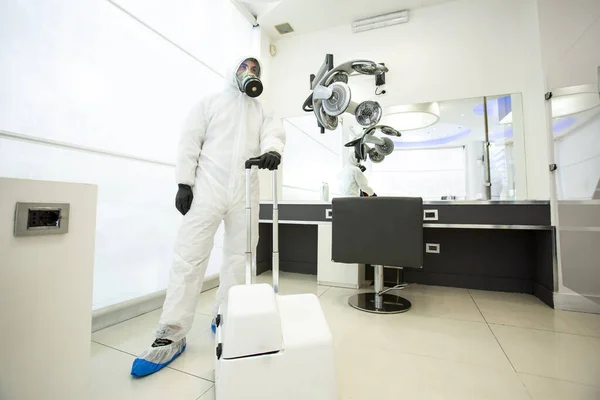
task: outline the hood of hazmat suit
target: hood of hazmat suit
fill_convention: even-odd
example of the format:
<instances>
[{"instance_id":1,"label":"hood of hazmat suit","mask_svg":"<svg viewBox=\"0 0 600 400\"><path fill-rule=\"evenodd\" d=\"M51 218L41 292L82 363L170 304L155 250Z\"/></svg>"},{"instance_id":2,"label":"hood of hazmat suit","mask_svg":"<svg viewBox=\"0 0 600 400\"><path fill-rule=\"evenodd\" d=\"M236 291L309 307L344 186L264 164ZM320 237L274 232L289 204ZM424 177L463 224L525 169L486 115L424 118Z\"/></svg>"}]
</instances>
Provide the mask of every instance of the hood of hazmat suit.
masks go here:
<instances>
[{"instance_id":1,"label":"hood of hazmat suit","mask_svg":"<svg viewBox=\"0 0 600 400\"><path fill-rule=\"evenodd\" d=\"M206 97L192 109L185 122L179 145L176 163L176 183L192 186L194 196L190 210L183 218L175 245L175 252L169 285L157 336L175 341L181 340L191 328L198 295L201 289L216 231L223 220L225 229L222 263L220 270L220 285L212 314L216 315L220 304L224 302L229 288L244 281L246 232L245 217L245 161L271 151L283 154L285 139L285 133L280 119L273 118L259 99L250 96L244 92L244 82L257 86L262 68L259 60L255 57L243 57L235 62L225 78L226 86L221 92ZM258 177L254 169L251 180L252 218L252 248L256 246L258 239Z\"/></svg>"},{"instance_id":2,"label":"hood of hazmat suit","mask_svg":"<svg viewBox=\"0 0 600 400\"><path fill-rule=\"evenodd\" d=\"M360 196L360 192L361 190L371 196L374 194L373 189L369 186L368 179L359 166L359 162L356 158L354 151L352 150L348 156L348 161L341 172L339 178L340 190L343 195L356 197Z\"/></svg>"}]
</instances>

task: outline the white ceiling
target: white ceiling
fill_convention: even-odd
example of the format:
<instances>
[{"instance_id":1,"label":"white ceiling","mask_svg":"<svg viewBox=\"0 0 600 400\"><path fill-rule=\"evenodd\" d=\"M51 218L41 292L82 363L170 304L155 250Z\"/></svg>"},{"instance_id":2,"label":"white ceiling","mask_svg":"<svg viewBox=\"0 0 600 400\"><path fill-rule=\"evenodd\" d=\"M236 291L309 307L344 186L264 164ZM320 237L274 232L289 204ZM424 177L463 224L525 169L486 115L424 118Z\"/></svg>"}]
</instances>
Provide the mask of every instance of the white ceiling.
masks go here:
<instances>
[{"instance_id":1,"label":"white ceiling","mask_svg":"<svg viewBox=\"0 0 600 400\"><path fill-rule=\"evenodd\" d=\"M283 0L277 3L264 3L251 1L245 4L257 18L258 22L267 34L274 39L307 33L342 25L350 25L354 20L406 9L413 10L424 7L436 5L456 0L378 0L362 1L340 0ZM296 32L284 35L279 34L273 26L288 22Z\"/></svg>"}]
</instances>

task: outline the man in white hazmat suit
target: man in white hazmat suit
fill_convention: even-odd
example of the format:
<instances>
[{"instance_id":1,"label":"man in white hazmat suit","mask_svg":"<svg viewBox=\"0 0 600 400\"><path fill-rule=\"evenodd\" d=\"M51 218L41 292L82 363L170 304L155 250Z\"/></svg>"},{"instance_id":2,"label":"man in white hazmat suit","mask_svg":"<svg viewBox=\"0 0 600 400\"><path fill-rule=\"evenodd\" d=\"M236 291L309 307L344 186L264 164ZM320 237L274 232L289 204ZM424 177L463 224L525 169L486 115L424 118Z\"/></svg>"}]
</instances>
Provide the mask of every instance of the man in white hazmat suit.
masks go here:
<instances>
[{"instance_id":1,"label":"man in white hazmat suit","mask_svg":"<svg viewBox=\"0 0 600 400\"><path fill-rule=\"evenodd\" d=\"M349 156L348 161L340 174L339 180L341 193L345 196L352 196L357 197L361 195L361 191L370 196L376 196L373 190L369 185L368 180L364 173L366 168L360 164L353 151Z\"/></svg>"},{"instance_id":2,"label":"man in white hazmat suit","mask_svg":"<svg viewBox=\"0 0 600 400\"><path fill-rule=\"evenodd\" d=\"M245 250L246 231L245 226L245 160L260 156L259 168L275 169L279 165L285 142L285 134L280 120L270 116L256 98L262 91L260 64L255 57L239 59L228 77L224 90L203 100L192 109L185 123L179 146L176 165L176 177L179 188L176 198L176 207L184 215L174 248L174 258L167 293L154 344L134 361L131 374L135 376L145 376L160 370L180 355L186 348L186 336L192 325L197 302L218 227L224 220L225 233L222 265L220 271L220 284L212 313L215 318L220 305L225 301L229 288L244 281ZM259 189L257 172L253 170L251 182L253 249L258 244L258 219Z\"/></svg>"}]
</instances>

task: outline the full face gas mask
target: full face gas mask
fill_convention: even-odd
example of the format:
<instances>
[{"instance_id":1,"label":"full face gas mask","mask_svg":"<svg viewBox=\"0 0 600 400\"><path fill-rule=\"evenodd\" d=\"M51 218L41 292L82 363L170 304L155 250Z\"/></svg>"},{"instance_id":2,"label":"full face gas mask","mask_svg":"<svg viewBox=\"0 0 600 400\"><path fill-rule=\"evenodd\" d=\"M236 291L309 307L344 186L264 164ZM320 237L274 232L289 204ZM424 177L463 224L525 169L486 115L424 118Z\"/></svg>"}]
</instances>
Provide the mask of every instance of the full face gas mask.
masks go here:
<instances>
[{"instance_id":1,"label":"full face gas mask","mask_svg":"<svg viewBox=\"0 0 600 400\"><path fill-rule=\"evenodd\" d=\"M253 98L258 97L263 91L263 85L260 79L261 72L260 70L260 66L257 60L253 58L250 58L243 61L240 65L236 74L236 78L240 91Z\"/></svg>"},{"instance_id":2,"label":"full face gas mask","mask_svg":"<svg viewBox=\"0 0 600 400\"><path fill-rule=\"evenodd\" d=\"M348 82L350 76L354 74L373 75L379 75L388 72L388 68L381 64L366 60L356 60L350 61L333 68L333 56L329 55L316 76L312 76L311 87L313 92L306 100L302 109L307 112L314 112L320 127L329 130L335 130L338 125L338 117L347 112L353 114L360 125L364 128L374 127L381 119L383 112L379 103L375 101L366 101L360 102L352 101L352 94Z\"/></svg>"}]
</instances>

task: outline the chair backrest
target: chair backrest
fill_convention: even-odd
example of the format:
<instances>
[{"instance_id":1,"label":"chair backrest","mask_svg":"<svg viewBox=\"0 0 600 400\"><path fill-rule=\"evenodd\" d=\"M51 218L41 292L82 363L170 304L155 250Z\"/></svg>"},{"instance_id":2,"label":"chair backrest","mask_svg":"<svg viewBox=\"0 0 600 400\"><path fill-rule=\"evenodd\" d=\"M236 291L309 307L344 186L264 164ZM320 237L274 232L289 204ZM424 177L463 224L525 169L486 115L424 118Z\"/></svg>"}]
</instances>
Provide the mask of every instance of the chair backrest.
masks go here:
<instances>
[{"instance_id":1,"label":"chair backrest","mask_svg":"<svg viewBox=\"0 0 600 400\"><path fill-rule=\"evenodd\" d=\"M421 268L423 264L424 249L423 242L423 198L393 197L346 197L332 199L332 258L334 262L349 263L357 263L416 268Z\"/></svg>"}]
</instances>

